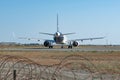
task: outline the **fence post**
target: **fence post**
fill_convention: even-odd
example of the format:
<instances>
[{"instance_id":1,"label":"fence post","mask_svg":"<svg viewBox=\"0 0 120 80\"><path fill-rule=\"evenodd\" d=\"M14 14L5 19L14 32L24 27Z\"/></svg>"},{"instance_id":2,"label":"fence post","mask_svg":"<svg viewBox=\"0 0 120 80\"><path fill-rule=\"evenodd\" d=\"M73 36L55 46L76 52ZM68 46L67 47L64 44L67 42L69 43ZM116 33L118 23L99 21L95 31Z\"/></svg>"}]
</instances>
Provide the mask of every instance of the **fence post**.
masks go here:
<instances>
[{"instance_id":1,"label":"fence post","mask_svg":"<svg viewBox=\"0 0 120 80\"><path fill-rule=\"evenodd\" d=\"M16 80L16 70L13 70L13 80Z\"/></svg>"}]
</instances>

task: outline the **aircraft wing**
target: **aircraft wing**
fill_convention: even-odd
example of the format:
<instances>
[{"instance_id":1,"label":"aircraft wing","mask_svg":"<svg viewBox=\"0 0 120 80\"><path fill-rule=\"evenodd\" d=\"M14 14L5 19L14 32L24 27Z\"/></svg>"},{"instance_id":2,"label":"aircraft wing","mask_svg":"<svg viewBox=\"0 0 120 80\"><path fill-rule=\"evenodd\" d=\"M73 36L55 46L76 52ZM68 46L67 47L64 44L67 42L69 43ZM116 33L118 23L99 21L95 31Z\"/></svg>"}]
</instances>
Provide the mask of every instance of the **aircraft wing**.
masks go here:
<instances>
[{"instance_id":1,"label":"aircraft wing","mask_svg":"<svg viewBox=\"0 0 120 80\"><path fill-rule=\"evenodd\" d=\"M22 37L18 37L18 39L21 39L32 40L40 41L44 39L36 38L32 38Z\"/></svg>"},{"instance_id":2,"label":"aircraft wing","mask_svg":"<svg viewBox=\"0 0 120 80\"><path fill-rule=\"evenodd\" d=\"M69 40L72 41L79 41L90 40L101 39L106 38L104 37L97 37L93 38L87 38L79 39Z\"/></svg>"},{"instance_id":3,"label":"aircraft wing","mask_svg":"<svg viewBox=\"0 0 120 80\"><path fill-rule=\"evenodd\" d=\"M22 37L18 37L18 39L23 39L30 40L43 41L49 41L53 43L55 43L55 41L54 40L46 39L36 38L32 38Z\"/></svg>"},{"instance_id":4,"label":"aircraft wing","mask_svg":"<svg viewBox=\"0 0 120 80\"><path fill-rule=\"evenodd\" d=\"M14 39L15 38L20 39L33 40L40 41L44 39L38 38L34 38L24 37L20 37L16 36L14 32L12 34Z\"/></svg>"}]
</instances>

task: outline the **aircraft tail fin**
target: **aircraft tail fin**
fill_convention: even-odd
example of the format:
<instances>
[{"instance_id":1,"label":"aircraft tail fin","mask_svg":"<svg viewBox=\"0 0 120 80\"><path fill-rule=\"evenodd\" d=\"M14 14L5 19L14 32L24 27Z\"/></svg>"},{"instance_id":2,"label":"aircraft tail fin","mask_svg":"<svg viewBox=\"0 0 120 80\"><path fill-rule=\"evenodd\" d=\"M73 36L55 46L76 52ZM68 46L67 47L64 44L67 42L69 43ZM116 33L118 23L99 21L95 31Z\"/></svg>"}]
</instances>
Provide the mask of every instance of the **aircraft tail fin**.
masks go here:
<instances>
[{"instance_id":1,"label":"aircraft tail fin","mask_svg":"<svg viewBox=\"0 0 120 80\"><path fill-rule=\"evenodd\" d=\"M59 26L58 19L58 13L57 15L57 32L59 32L59 29L58 24Z\"/></svg>"}]
</instances>

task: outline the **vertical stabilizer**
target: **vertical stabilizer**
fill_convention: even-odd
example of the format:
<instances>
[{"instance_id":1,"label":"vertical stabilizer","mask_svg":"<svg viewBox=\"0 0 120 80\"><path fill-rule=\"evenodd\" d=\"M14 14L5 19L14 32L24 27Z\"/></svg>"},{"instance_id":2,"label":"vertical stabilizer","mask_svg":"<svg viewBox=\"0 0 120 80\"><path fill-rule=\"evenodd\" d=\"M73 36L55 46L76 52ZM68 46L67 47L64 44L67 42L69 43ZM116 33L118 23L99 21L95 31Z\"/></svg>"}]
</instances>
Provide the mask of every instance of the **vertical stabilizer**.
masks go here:
<instances>
[{"instance_id":1,"label":"vertical stabilizer","mask_svg":"<svg viewBox=\"0 0 120 80\"><path fill-rule=\"evenodd\" d=\"M59 29L58 24L59 26L58 21L58 13L57 15L57 32L59 32Z\"/></svg>"}]
</instances>

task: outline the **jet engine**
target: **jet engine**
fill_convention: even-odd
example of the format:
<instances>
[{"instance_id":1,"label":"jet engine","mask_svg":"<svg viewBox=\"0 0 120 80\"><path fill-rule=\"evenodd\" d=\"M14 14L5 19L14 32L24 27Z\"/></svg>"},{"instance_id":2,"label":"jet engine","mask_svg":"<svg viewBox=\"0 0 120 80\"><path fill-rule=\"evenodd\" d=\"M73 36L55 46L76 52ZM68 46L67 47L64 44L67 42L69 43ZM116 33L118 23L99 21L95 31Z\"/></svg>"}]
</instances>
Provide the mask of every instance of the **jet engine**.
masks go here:
<instances>
[{"instance_id":1,"label":"jet engine","mask_svg":"<svg viewBox=\"0 0 120 80\"><path fill-rule=\"evenodd\" d=\"M47 41L44 42L44 46L47 47L51 46L51 45L50 41L45 40Z\"/></svg>"},{"instance_id":2,"label":"jet engine","mask_svg":"<svg viewBox=\"0 0 120 80\"><path fill-rule=\"evenodd\" d=\"M75 47L79 46L78 45L78 42L77 41L73 41L73 44L71 44Z\"/></svg>"}]
</instances>

